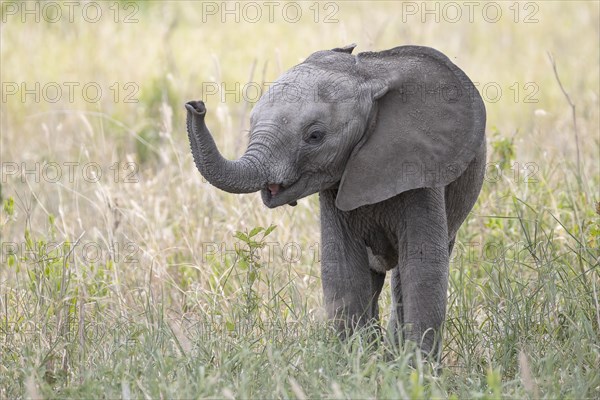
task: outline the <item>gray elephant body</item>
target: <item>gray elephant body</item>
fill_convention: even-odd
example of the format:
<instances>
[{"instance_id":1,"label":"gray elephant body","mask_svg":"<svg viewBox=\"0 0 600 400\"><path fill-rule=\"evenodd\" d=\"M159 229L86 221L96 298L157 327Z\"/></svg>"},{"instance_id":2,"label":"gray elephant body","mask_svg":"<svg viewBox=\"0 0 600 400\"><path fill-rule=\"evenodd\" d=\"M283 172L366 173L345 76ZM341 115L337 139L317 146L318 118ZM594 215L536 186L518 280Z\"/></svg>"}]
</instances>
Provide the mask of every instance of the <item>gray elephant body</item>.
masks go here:
<instances>
[{"instance_id":1,"label":"gray elephant body","mask_svg":"<svg viewBox=\"0 0 600 400\"><path fill-rule=\"evenodd\" d=\"M341 312L345 313L337 329L344 329L349 321L355 320L353 326L360 326L379 319L377 303L387 271L391 272L392 307L388 330L398 340L400 328L404 330L401 336L418 344L426 354L441 344L440 329L445 317L449 259L458 229L477 200L483 179L486 152L485 141L478 154L459 178L444 188L429 188L413 189L379 203L365 206L349 211L340 211L335 205L336 189L320 192L322 260L322 282L328 315L332 318Z\"/></svg>"},{"instance_id":2,"label":"gray elephant body","mask_svg":"<svg viewBox=\"0 0 600 400\"><path fill-rule=\"evenodd\" d=\"M188 132L196 165L207 180L219 188L234 193L261 191L263 202L270 208L288 204L294 205L298 199L314 193L320 193L322 258L321 265L325 304L329 316L341 330L357 328L378 321L377 301L387 270L392 272L393 309L389 328L396 336L417 342L424 352L440 354L440 331L445 317L449 260L457 231L474 205L481 188L485 163L485 109L481 98L466 75L441 53L426 47L404 46L377 53L351 54L354 46L318 52L284 74L257 103L252 112L250 144L240 160L230 161L221 157L204 122L205 108L202 102L188 102Z\"/></svg>"}]
</instances>

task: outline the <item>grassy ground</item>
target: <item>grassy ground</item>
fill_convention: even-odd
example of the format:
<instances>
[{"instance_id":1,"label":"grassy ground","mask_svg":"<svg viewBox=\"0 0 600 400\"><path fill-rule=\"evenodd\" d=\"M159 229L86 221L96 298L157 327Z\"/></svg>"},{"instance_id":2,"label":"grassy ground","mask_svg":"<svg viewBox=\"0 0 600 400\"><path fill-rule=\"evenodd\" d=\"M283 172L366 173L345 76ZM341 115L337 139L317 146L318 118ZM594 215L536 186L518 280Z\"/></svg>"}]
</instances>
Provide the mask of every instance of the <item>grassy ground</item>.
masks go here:
<instances>
[{"instance_id":1,"label":"grassy ground","mask_svg":"<svg viewBox=\"0 0 600 400\"><path fill-rule=\"evenodd\" d=\"M228 398L318 397L339 398L600 398L600 234L599 183L599 10L597 2L496 3L502 13L478 3L472 12L460 2L461 18L440 2L439 22L422 12L423 3L372 2L298 3L303 15L297 23L293 9L274 8L272 23L264 5L260 22L240 3L240 23L197 2L101 3L102 18L92 23L95 13L78 3L70 23L65 4L58 22L52 9L40 9L41 19L19 15L24 3L3 2L1 31L2 135L0 306L0 398L30 397L125 398L223 397ZM183 102L203 97L209 109L208 122L222 151L231 158L244 150L250 101L235 96L247 82L267 83L314 51L343 45L358 42L358 51L386 49L401 44L421 44L441 49L480 85L488 111L489 166L480 200L461 229L452 259L442 375L436 377L429 366L411 362L413 349L394 349L394 361L389 361L384 346L375 347L359 335L341 344L324 322L320 289L318 202L316 196L300 201L298 206L266 211L257 195L235 196L220 192L202 180L193 165L184 128ZM561 83L575 106L575 116L557 81L548 53L553 55ZM381 302L384 311L390 300L387 288ZM209 95L215 82L222 92ZM271 232L254 228L275 226ZM95 101L97 86L103 94Z\"/></svg>"}]
</instances>

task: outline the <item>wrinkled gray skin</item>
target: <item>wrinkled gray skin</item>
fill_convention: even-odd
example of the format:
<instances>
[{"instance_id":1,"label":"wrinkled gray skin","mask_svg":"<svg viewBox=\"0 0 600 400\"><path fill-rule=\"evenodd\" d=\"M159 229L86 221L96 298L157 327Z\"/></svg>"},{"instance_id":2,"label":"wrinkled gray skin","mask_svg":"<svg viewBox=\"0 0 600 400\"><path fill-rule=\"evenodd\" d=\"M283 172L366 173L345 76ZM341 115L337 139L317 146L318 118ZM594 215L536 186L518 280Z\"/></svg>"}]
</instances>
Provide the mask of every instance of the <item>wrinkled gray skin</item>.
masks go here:
<instances>
[{"instance_id":1,"label":"wrinkled gray skin","mask_svg":"<svg viewBox=\"0 0 600 400\"><path fill-rule=\"evenodd\" d=\"M434 49L415 46L404 46L381 52L352 54L352 46L314 53L303 62L284 73L255 106L252 112L249 145L244 155L236 161L224 160L204 124L205 108L202 102L193 101L186 104L188 131L195 163L204 177L214 186L231 193L261 192L264 204L270 208L296 203L298 199L318 192L320 196L322 257L322 281L327 312L340 330L353 329L378 321L377 301L387 271L392 274L393 309L389 329L397 339L401 337L416 342L425 353L441 354L440 333L446 310L449 258L457 231L476 201L482 184L485 159L485 107L471 80L446 57Z\"/></svg>"}]
</instances>

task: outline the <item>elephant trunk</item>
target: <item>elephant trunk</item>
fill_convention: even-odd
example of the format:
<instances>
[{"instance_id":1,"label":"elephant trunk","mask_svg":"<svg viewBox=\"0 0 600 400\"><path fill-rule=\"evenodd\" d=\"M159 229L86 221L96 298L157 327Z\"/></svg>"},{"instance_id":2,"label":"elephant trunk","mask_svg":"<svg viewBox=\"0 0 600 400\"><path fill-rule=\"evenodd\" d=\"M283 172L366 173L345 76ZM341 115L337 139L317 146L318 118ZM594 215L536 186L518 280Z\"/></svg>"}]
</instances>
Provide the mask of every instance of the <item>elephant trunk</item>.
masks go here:
<instances>
[{"instance_id":1,"label":"elephant trunk","mask_svg":"<svg viewBox=\"0 0 600 400\"><path fill-rule=\"evenodd\" d=\"M258 191L267 183L265 175L250 148L242 157L234 161L228 160L222 157L204 121L206 109L202 101L191 101L185 104L187 111L187 129L194 161L201 174L210 183L220 189L230 193L249 193Z\"/></svg>"}]
</instances>

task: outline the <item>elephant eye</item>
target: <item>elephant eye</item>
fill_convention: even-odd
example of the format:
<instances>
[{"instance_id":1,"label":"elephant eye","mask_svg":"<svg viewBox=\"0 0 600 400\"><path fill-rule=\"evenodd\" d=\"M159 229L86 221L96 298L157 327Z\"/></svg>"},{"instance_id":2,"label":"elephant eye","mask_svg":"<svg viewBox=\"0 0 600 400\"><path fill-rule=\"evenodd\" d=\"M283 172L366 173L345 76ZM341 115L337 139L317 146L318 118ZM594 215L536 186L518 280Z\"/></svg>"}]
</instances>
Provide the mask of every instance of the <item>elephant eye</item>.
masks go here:
<instances>
[{"instance_id":1,"label":"elephant eye","mask_svg":"<svg viewBox=\"0 0 600 400\"><path fill-rule=\"evenodd\" d=\"M310 144L316 144L320 143L323 139L325 135L325 132L320 130L312 130L305 139L306 142Z\"/></svg>"}]
</instances>

